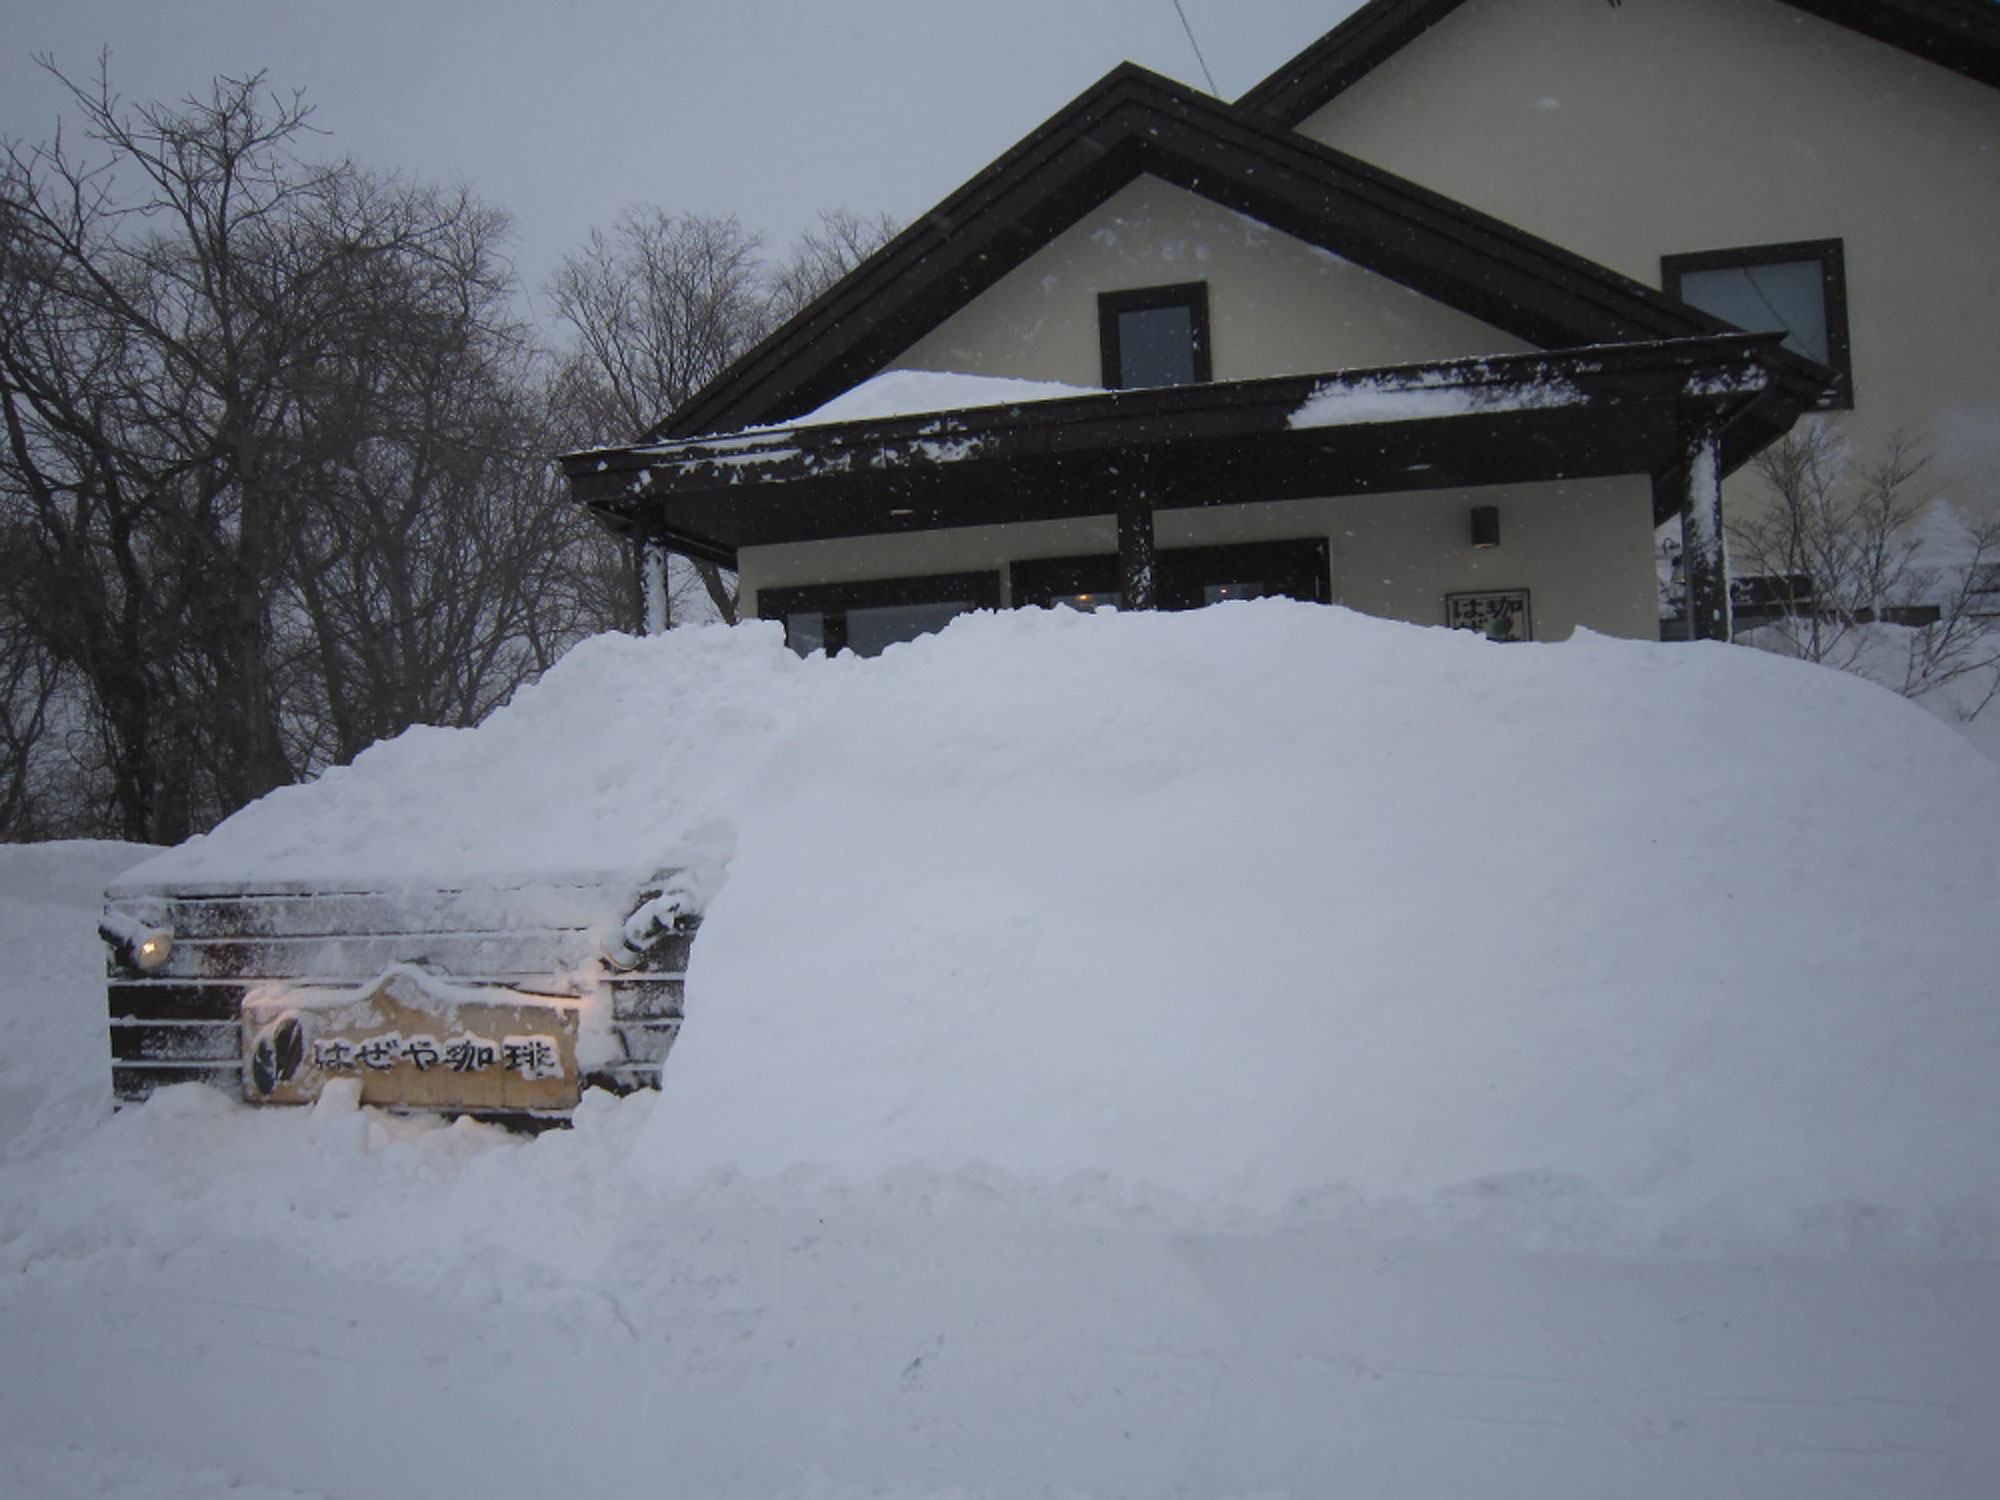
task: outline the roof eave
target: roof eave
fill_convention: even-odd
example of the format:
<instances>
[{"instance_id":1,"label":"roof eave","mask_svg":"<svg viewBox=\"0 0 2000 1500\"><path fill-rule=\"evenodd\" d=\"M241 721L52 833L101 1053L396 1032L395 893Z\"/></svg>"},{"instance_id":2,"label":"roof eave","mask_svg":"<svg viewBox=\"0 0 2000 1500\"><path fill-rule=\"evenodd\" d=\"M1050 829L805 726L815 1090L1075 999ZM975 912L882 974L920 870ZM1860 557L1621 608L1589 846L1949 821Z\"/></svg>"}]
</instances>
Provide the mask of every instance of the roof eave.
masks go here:
<instances>
[{"instance_id":1,"label":"roof eave","mask_svg":"<svg viewBox=\"0 0 2000 1500\"><path fill-rule=\"evenodd\" d=\"M1615 473L1661 473L1679 461L1674 435L1690 412L1705 411L1722 424L1726 448L1738 463L1786 429L1827 384L1817 366L1774 358L1775 335L1732 335L1079 397L1047 402L685 439L567 455L562 462L576 498L618 525L638 525L676 549L714 558L743 546L967 525L1068 518L1105 511L1109 480L1139 487L1161 509L1338 493L1372 493ZM1471 391L1470 402L1386 420L1338 415L1342 394L1376 398ZM1336 411L1324 425L1292 426L1309 399L1331 393Z\"/></svg>"},{"instance_id":2,"label":"roof eave","mask_svg":"<svg viewBox=\"0 0 2000 1500\"><path fill-rule=\"evenodd\" d=\"M1457 9L1462 0L1369 0L1342 22L1266 76L1236 100L1238 108L1276 124L1292 129ZM1989 0L1784 0L1800 10L1987 85L2000 88L2000 9Z\"/></svg>"}]
</instances>

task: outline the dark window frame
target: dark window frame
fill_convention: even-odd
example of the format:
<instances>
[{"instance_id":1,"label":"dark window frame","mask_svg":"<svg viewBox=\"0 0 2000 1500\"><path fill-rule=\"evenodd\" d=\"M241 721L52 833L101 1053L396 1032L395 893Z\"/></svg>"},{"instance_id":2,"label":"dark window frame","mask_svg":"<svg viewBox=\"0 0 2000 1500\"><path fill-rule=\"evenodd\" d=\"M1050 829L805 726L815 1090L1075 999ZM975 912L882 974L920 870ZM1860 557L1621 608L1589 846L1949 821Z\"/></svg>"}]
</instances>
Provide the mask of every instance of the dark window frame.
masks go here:
<instances>
[{"instance_id":1,"label":"dark window frame","mask_svg":"<svg viewBox=\"0 0 2000 1500\"><path fill-rule=\"evenodd\" d=\"M1102 382L1106 389L1130 389L1123 379L1120 315L1127 312L1139 312L1186 306L1190 315L1192 383L1205 385L1213 379L1211 348L1208 283L1199 281L1099 293L1098 304Z\"/></svg>"},{"instance_id":2,"label":"dark window frame","mask_svg":"<svg viewBox=\"0 0 2000 1500\"><path fill-rule=\"evenodd\" d=\"M1085 594L1115 594L1122 588L1120 561L1116 552L1018 560L1008 564L1013 607L1052 607L1057 600ZM1156 553L1156 570L1161 555Z\"/></svg>"},{"instance_id":3,"label":"dark window frame","mask_svg":"<svg viewBox=\"0 0 2000 1500\"><path fill-rule=\"evenodd\" d=\"M1203 587L1216 582L1256 581L1269 585L1275 580L1274 594L1315 603L1331 603L1330 547L1326 536L1271 541L1161 549L1156 554L1157 604L1163 611L1203 607ZM1113 553L1018 560L1008 565L1014 607L1046 607L1072 595L1118 593L1122 586L1119 558Z\"/></svg>"},{"instance_id":4,"label":"dark window frame","mask_svg":"<svg viewBox=\"0 0 2000 1500\"><path fill-rule=\"evenodd\" d=\"M1001 597L999 570L983 571L924 575L759 589L757 597L758 618L783 622L793 613L819 613L823 619L823 650L831 656L847 646L846 611L856 609L947 603L965 599L972 609L999 609Z\"/></svg>"},{"instance_id":5,"label":"dark window frame","mask_svg":"<svg viewBox=\"0 0 2000 1500\"><path fill-rule=\"evenodd\" d=\"M1667 255L1661 258L1661 290L1682 301L1682 278L1686 273L1816 261L1820 267L1828 352L1827 366L1838 376L1834 389L1816 405L1824 410L1853 408L1854 397L1843 240L1839 238L1788 242Z\"/></svg>"}]
</instances>

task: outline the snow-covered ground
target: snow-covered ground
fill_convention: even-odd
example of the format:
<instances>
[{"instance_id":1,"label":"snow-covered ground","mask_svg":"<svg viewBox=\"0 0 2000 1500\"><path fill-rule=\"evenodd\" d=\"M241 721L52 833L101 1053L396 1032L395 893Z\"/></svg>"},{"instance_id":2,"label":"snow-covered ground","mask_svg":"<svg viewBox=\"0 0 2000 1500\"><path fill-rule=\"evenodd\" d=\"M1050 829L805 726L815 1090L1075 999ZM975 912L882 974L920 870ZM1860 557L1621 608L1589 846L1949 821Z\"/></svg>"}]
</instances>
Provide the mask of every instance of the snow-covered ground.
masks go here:
<instances>
[{"instance_id":1,"label":"snow-covered ground","mask_svg":"<svg viewBox=\"0 0 2000 1500\"><path fill-rule=\"evenodd\" d=\"M2000 1468L2000 1039L1999 774L1944 725L1869 684L1741 649L1580 640L1521 647L1272 601L1152 618L1032 612L974 619L872 661L796 662L767 627L592 642L478 732L418 731L142 867L133 877L608 870L687 863L710 895L688 985L688 1025L659 1098L588 1098L574 1130L533 1140L340 1108L254 1111L193 1087L110 1116L93 893L146 851L91 844L0 851L0 1370L0 1493L60 1496L547 1496L611 1488L680 1497L1207 1496L1990 1496Z\"/></svg>"},{"instance_id":2,"label":"snow-covered ground","mask_svg":"<svg viewBox=\"0 0 2000 1500\"><path fill-rule=\"evenodd\" d=\"M1943 679L1930 686L1923 685L1925 631L1881 622L1842 629L1824 662L1897 692L1908 690L1913 701L1959 732L1991 759L2000 763L2000 630L1990 625L1979 635L1970 635L1961 659L1967 666L1961 675L1949 675L1950 663L1935 675ZM1810 653L1800 648L1809 638L1809 625L1779 622L1745 631L1737 636L1740 643L1788 657L1809 659Z\"/></svg>"}]
</instances>

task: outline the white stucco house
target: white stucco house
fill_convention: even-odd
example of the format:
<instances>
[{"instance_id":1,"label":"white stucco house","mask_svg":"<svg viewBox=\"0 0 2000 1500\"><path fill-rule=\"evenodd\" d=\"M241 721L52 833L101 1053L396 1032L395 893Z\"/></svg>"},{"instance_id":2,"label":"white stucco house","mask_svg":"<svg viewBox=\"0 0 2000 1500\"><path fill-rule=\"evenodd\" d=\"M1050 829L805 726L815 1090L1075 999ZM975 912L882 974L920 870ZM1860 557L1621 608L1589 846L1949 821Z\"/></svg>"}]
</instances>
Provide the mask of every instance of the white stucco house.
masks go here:
<instances>
[{"instance_id":1,"label":"white stucco house","mask_svg":"<svg viewBox=\"0 0 2000 1500\"><path fill-rule=\"evenodd\" d=\"M746 611L783 621L797 648L878 649L970 608L1050 604L1185 607L1239 594L1280 593L1513 637L1657 633L1653 535L1682 518L1694 632L1727 639L1732 624L1721 539L1726 506L1756 503L1747 461L1804 417L1842 422L1859 449L1901 434L1925 449L1939 490L1968 507L2000 505L1991 477L2000 458L2000 310L1985 263L2000 238L2000 5L1971 0L1372 0L1231 105L1129 65L1115 69L631 445L565 457L572 495L647 552L675 551L737 568Z\"/></svg>"},{"instance_id":2,"label":"white stucco house","mask_svg":"<svg viewBox=\"0 0 2000 1500\"><path fill-rule=\"evenodd\" d=\"M1117 68L633 443L564 459L574 496L625 536L655 577L671 550L737 568L747 610L782 622L795 649L879 650L975 607L1179 608L1276 593L1512 639L1656 633L1655 528L1680 517L1687 540L1691 624L1711 638L1732 631L1722 518L1757 498L1745 465L1802 421L1839 421L1860 450L1901 433L1925 449L1940 493L1970 509L2000 510L2000 309L1985 264L2000 240L2000 7L1991 0L1373 0L1232 105L1129 66ZM574 860L537 848L538 869L411 873L423 860L309 850L306 867L150 862L107 893L112 1087L127 1101L167 1084L205 1080L262 1104L302 1103L342 1079L367 1102L543 1122L568 1116L586 1086L654 1088L678 1031L702 881L682 867L594 869L597 842Z\"/></svg>"}]
</instances>

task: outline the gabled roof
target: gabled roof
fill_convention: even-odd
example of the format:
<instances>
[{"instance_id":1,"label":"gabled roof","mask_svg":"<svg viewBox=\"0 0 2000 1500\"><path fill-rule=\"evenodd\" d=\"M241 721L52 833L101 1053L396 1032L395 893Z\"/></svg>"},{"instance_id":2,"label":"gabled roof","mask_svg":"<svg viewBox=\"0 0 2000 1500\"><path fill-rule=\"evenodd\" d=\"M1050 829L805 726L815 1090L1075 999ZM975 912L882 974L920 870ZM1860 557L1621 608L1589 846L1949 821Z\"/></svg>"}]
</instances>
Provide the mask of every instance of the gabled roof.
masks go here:
<instances>
[{"instance_id":1,"label":"gabled roof","mask_svg":"<svg viewBox=\"0 0 2000 1500\"><path fill-rule=\"evenodd\" d=\"M1369 0L1343 22L1274 71L1236 101L1244 112L1279 126L1294 127L1459 7L1463 0ZM1991 86L2000 87L2000 7L1991 0L1783 0L1794 7Z\"/></svg>"},{"instance_id":2,"label":"gabled roof","mask_svg":"<svg viewBox=\"0 0 2000 1500\"><path fill-rule=\"evenodd\" d=\"M1120 188L1145 174L1157 177L1362 265L1543 349L1699 337L1727 326L1646 286L1434 192L1130 64L1116 69L748 353L649 434L652 439L687 437L781 422L809 411L872 374Z\"/></svg>"}]
</instances>

